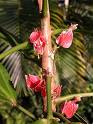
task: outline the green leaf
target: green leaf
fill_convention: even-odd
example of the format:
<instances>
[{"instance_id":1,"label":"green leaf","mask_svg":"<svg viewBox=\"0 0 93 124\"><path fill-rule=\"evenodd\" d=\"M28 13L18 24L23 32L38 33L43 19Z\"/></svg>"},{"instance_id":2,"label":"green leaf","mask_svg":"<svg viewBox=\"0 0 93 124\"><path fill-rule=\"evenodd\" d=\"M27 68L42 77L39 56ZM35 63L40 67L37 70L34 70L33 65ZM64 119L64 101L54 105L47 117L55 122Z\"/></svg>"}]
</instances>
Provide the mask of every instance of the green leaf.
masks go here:
<instances>
[{"instance_id":1,"label":"green leaf","mask_svg":"<svg viewBox=\"0 0 93 124\"><path fill-rule=\"evenodd\" d=\"M10 78L8 73L2 64L0 62L0 101L4 100L5 102L9 102L11 104L16 104L16 92L15 91L11 86L9 80L10 82Z\"/></svg>"},{"instance_id":2,"label":"green leaf","mask_svg":"<svg viewBox=\"0 0 93 124\"><path fill-rule=\"evenodd\" d=\"M15 88L16 88L17 94L21 94L23 92L26 96L27 94L26 88L25 86L25 82L23 74L22 66L21 61L22 54L18 51L13 53L5 57L5 56L3 56L4 58L2 58L2 53L4 55L5 51L6 52L9 52L10 48L11 50L14 45L13 39L14 40L16 41L15 37L13 37L10 33L6 31L2 28L0 26L0 53L1 53L0 55L2 59L1 58L1 62L4 66L8 72L10 76L12 82ZM19 87L20 84L20 89Z\"/></svg>"}]
</instances>

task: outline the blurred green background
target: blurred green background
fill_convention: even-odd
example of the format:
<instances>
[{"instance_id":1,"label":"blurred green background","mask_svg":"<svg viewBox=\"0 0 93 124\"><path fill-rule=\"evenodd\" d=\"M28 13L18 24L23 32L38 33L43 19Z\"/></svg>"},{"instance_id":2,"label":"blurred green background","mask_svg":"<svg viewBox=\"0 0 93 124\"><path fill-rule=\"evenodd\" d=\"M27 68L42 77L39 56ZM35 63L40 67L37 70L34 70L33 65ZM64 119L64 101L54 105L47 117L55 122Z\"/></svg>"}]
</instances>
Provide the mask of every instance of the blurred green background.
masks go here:
<instances>
[{"instance_id":1,"label":"blurred green background","mask_svg":"<svg viewBox=\"0 0 93 124\"><path fill-rule=\"evenodd\" d=\"M93 0L70 0L68 8L65 8L64 3L56 0L49 0L50 5L51 23L51 27L55 32L52 37L52 41L55 45L55 40L61 31L65 29L72 23L78 23L78 29L74 33L74 38L72 46L68 49L61 48L57 52L55 56L55 61L57 69L57 82L62 84L63 88L62 89L62 96L73 93L88 92L93 92ZM19 44L29 40L29 36L32 31L36 28L40 28L40 15L38 11L38 7L37 0L0 0L0 54ZM29 73L37 75L41 73L40 62L42 60L38 60L38 57L34 54L33 47L28 45L26 49L16 52L0 60L0 61L7 70L10 76L11 81L10 84L15 87L17 94L17 99L20 104L33 113L34 113L37 118L43 117L42 104L42 100L39 94L35 94L31 91L28 91L25 85L24 75ZM29 124L33 121L29 117L24 114L17 109L15 109L10 106L6 104L2 104L2 100L0 103L0 124ZM84 119L89 124L93 124L93 97L88 98L83 98L79 104L78 117L74 118L79 121L80 118ZM60 4L62 6L59 6L59 2Z\"/></svg>"}]
</instances>

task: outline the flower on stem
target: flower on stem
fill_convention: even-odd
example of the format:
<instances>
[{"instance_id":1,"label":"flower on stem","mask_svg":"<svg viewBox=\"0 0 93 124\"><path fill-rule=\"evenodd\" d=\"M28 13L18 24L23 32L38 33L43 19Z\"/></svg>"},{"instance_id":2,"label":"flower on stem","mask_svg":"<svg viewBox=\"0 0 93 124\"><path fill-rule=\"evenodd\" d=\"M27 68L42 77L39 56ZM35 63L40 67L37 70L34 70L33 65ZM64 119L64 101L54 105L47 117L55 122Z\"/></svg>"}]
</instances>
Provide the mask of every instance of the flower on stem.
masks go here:
<instances>
[{"instance_id":1,"label":"flower on stem","mask_svg":"<svg viewBox=\"0 0 93 124\"><path fill-rule=\"evenodd\" d=\"M30 43L32 43L34 47L34 48L37 53L38 54L42 55L43 54L46 43L46 41L41 31L35 31L30 34L30 38L28 39L30 39Z\"/></svg>"},{"instance_id":2,"label":"flower on stem","mask_svg":"<svg viewBox=\"0 0 93 124\"><path fill-rule=\"evenodd\" d=\"M32 89L32 90L36 92L40 92L41 91L44 84L44 81L37 76L29 74L30 75L25 75L26 83L27 87Z\"/></svg>"},{"instance_id":3,"label":"flower on stem","mask_svg":"<svg viewBox=\"0 0 93 124\"><path fill-rule=\"evenodd\" d=\"M53 83L51 83L51 90L52 104L52 111L55 112L56 111L56 107L55 100L57 98L61 95L61 88L62 88L59 84ZM44 111L48 110L47 109L47 103L46 105L47 101L47 96L46 91L46 87L43 87L41 93L42 97L43 97Z\"/></svg>"},{"instance_id":4,"label":"flower on stem","mask_svg":"<svg viewBox=\"0 0 93 124\"><path fill-rule=\"evenodd\" d=\"M62 47L65 48L69 48L71 46L73 38L73 32L76 28L77 29L78 24L72 24L69 28L68 30L64 31L60 34L56 40L56 43Z\"/></svg>"},{"instance_id":5,"label":"flower on stem","mask_svg":"<svg viewBox=\"0 0 93 124\"><path fill-rule=\"evenodd\" d=\"M51 86L51 95L53 99L55 99L61 95L61 90L62 86L58 85L60 84L52 83ZM46 87L45 85L42 89L41 94L44 98L46 95Z\"/></svg>"},{"instance_id":6,"label":"flower on stem","mask_svg":"<svg viewBox=\"0 0 93 124\"><path fill-rule=\"evenodd\" d=\"M61 110L62 114L63 114L69 119L73 117L76 112L78 108L78 106L77 102L81 101L80 100L80 99L75 97L74 100L68 101L65 102L64 105L62 103Z\"/></svg>"}]
</instances>

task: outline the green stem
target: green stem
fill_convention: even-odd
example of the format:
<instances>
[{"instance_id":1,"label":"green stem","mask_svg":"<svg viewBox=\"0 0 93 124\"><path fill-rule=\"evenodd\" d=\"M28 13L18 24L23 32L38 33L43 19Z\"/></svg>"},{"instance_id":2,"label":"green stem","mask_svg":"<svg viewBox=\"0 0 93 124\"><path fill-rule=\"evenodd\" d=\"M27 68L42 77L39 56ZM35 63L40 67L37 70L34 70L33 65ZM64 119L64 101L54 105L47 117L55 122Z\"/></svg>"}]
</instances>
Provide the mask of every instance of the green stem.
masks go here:
<instances>
[{"instance_id":1,"label":"green stem","mask_svg":"<svg viewBox=\"0 0 93 124\"><path fill-rule=\"evenodd\" d=\"M53 117L52 112L52 105L51 92L51 77L47 76L47 88L46 86L47 90L47 114L48 112L47 118L50 119Z\"/></svg>"},{"instance_id":2,"label":"green stem","mask_svg":"<svg viewBox=\"0 0 93 124\"><path fill-rule=\"evenodd\" d=\"M35 116L30 112L26 110L26 109L19 105L15 106L24 113L33 119L35 119Z\"/></svg>"},{"instance_id":3,"label":"green stem","mask_svg":"<svg viewBox=\"0 0 93 124\"><path fill-rule=\"evenodd\" d=\"M71 99L75 97L81 97L79 98L84 97L89 97L93 96L93 92L89 93L82 93L69 95L57 98L55 101L58 105L59 104L64 101L67 100Z\"/></svg>"},{"instance_id":4,"label":"green stem","mask_svg":"<svg viewBox=\"0 0 93 124\"><path fill-rule=\"evenodd\" d=\"M44 17L47 16L47 12L48 8L47 10L48 4L48 0L43 0L43 6L42 13Z\"/></svg>"},{"instance_id":5,"label":"green stem","mask_svg":"<svg viewBox=\"0 0 93 124\"><path fill-rule=\"evenodd\" d=\"M56 112L53 112L54 116L64 121L69 124L71 124L71 121L70 121L61 114Z\"/></svg>"},{"instance_id":6,"label":"green stem","mask_svg":"<svg viewBox=\"0 0 93 124\"><path fill-rule=\"evenodd\" d=\"M8 55L9 55L21 49L24 49L26 46L27 48L28 42L24 42L24 43L18 45L14 47L9 50L4 52L0 55L0 59L2 59Z\"/></svg>"}]
</instances>

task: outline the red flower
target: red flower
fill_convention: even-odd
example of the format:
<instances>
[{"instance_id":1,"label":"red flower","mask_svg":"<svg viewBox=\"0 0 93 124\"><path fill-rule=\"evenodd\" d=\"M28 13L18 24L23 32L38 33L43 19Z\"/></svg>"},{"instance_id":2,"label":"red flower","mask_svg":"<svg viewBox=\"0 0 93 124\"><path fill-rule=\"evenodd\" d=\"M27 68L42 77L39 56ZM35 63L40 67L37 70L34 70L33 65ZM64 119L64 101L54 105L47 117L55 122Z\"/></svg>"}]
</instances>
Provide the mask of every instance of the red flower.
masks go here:
<instances>
[{"instance_id":1,"label":"red flower","mask_svg":"<svg viewBox=\"0 0 93 124\"><path fill-rule=\"evenodd\" d=\"M34 91L37 92L41 91L41 90L43 86L43 80L41 80L38 76L32 75L28 74L30 75L25 75L26 83L28 88L30 88Z\"/></svg>"},{"instance_id":2,"label":"red flower","mask_svg":"<svg viewBox=\"0 0 93 124\"><path fill-rule=\"evenodd\" d=\"M58 37L56 40L56 43L64 48L69 48L71 46L73 38L73 30L77 29L77 25L79 24L73 24L75 25L71 25L67 31L63 31Z\"/></svg>"},{"instance_id":3,"label":"red flower","mask_svg":"<svg viewBox=\"0 0 93 124\"><path fill-rule=\"evenodd\" d=\"M46 43L45 39L41 31L35 31L31 33L30 36L30 42L33 43L34 48L37 53L41 55L43 54Z\"/></svg>"},{"instance_id":4,"label":"red flower","mask_svg":"<svg viewBox=\"0 0 93 124\"><path fill-rule=\"evenodd\" d=\"M76 103L80 100L76 99L71 101L67 101L64 103L65 104L61 106L61 112L66 115L66 116L68 119L73 117L76 112L78 108L78 104Z\"/></svg>"}]
</instances>

